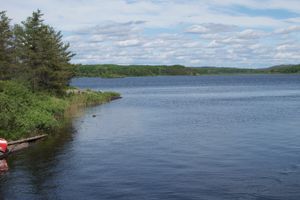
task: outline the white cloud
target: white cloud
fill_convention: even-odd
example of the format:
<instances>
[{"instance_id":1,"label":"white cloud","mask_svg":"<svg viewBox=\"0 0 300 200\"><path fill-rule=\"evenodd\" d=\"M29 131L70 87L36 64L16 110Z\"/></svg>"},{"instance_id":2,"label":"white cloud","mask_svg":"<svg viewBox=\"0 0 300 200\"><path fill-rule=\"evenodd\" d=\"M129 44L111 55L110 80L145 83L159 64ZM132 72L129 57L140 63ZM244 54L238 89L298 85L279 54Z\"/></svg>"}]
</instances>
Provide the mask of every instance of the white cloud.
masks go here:
<instances>
[{"instance_id":1,"label":"white cloud","mask_svg":"<svg viewBox=\"0 0 300 200\"><path fill-rule=\"evenodd\" d=\"M64 40L67 42L73 43L74 42L80 41L82 39L81 36L77 35L69 35L71 36L64 37Z\"/></svg>"},{"instance_id":2,"label":"white cloud","mask_svg":"<svg viewBox=\"0 0 300 200\"><path fill-rule=\"evenodd\" d=\"M1 1L1 8L8 11L8 15L16 22L23 20L39 7L45 13L44 20L65 34L64 40L71 43L71 48L77 55L72 61L76 63L111 63L164 64L173 64L177 63L194 66L208 65L231 66L250 66L263 67L279 63L300 62L298 54L300 45L299 36L292 34L300 31L300 0L266 0L262 1L254 0L194 0L184 1L180 0L166 1L141 0L128 2L124 0L103 1L95 0L84 1L78 0L29 0L23 1L15 0ZM232 9L237 6L248 8L253 10L258 9L261 14L263 10L274 9L280 10L285 8L285 13L291 12L298 14L283 19L268 14L268 12L261 16Z\"/></svg>"},{"instance_id":3,"label":"white cloud","mask_svg":"<svg viewBox=\"0 0 300 200\"><path fill-rule=\"evenodd\" d=\"M228 32L236 31L238 27L233 25L220 24L210 23L205 23L207 24L194 25L188 28L187 28L186 32L189 33L209 34L217 33Z\"/></svg>"},{"instance_id":4,"label":"white cloud","mask_svg":"<svg viewBox=\"0 0 300 200\"><path fill-rule=\"evenodd\" d=\"M94 34L96 35L92 35L90 38L90 42L104 42L105 41L105 37L103 35L99 34L100 35Z\"/></svg>"},{"instance_id":5,"label":"white cloud","mask_svg":"<svg viewBox=\"0 0 300 200\"><path fill-rule=\"evenodd\" d=\"M210 33L210 29L207 28L201 25L194 25L190 27L186 30L186 32L191 33L197 33L201 34Z\"/></svg>"},{"instance_id":6,"label":"white cloud","mask_svg":"<svg viewBox=\"0 0 300 200\"><path fill-rule=\"evenodd\" d=\"M282 28L275 31L275 33L280 34L287 34L295 32L300 32L300 25L292 25L294 26L290 26L286 28Z\"/></svg>"},{"instance_id":7,"label":"white cloud","mask_svg":"<svg viewBox=\"0 0 300 200\"><path fill-rule=\"evenodd\" d=\"M282 60L290 59L292 60L296 60L300 59L300 55L294 52L278 52L275 56L275 58Z\"/></svg>"},{"instance_id":8,"label":"white cloud","mask_svg":"<svg viewBox=\"0 0 300 200\"><path fill-rule=\"evenodd\" d=\"M218 48L223 46L221 43L216 40L214 40L210 42L207 46L209 48Z\"/></svg>"},{"instance_id":9,"label":"white cloud","mask_svg":"<svg viewBox=\"0 0 300 200\"><path fill-rule=\"evenodd\" d=\"M269 35L268 33L261 31L251 29L247 29L243 31L238 34L238 38L245 39L256 39Z\"/></svg>"},{"instance_id":10,"label":"white cloud","mask_svg":"<svg viewBox=\"0 0 300 200\"><path fill-rule=\"evenodd\" d=\"M140 44L141 42L139 40L135 39L128 39L130 40L126 40L117 42L117 44L121 47L125 47L136 46Z\"/></svg>"},{"instance_id":11,"label":"white cloud","mask_svg":"<svg viewBox=\"0 0 300 200\"><path fill-rule=\"evenodd\" d=\"M208 34L212 33L216 33L229 32L236 31L238 27L233 25L219 24L211 23L207 23L205 24L197 25L193 25L189 27L186 31L188 33Z\"/></svg>"}]
</instances>

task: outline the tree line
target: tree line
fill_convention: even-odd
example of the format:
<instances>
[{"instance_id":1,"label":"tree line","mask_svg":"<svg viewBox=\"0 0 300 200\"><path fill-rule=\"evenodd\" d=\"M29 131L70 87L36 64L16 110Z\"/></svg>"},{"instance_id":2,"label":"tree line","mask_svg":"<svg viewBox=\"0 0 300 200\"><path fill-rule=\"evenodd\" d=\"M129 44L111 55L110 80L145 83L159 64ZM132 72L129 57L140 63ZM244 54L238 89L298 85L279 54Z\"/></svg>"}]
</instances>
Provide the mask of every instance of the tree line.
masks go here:
<instances>
[{"instance_id":1,"label":"tree line","mask_svg":"<svg viewBox=\"0 0 300 200\"><path fill-rule=\"evenodd\" d=\"M187 67L180 65L129 65L123 66L125 65L103 64L99 64L97 65L76 65L74 70L75 72L75 76L82 77L82 76L91 77L101 77L112 78L117 77L140 76L173 76L180 75L191 76L215 74L229 74L252 73L258 73L258 71L253 69L226 68L222 67Z\"/></svg>"},{"instance_id":2,"label":"tree line","mask_svg":"<svg viewBox=\"0 0 300 200\"><path fill-rule=\"evenodd\" d=\"M206 75L229 74L281 74L285 73L287 74L300 73L300 65L283 65L266 68L259 69L241 68L217 67L187 67L180 65L125 65L106 64L88 65L79 65L81 64L75 66L74 71L74 75L78 77L96 77L113 78L133 76L173 76L180 75L191 76Z\"/></svg>"},{"instance_id":3,"label":"tree line","mask_svg":"<svg viewBox=\"0 0 300 200\"><path fill-rule=\"evenodd\" d=\"M33 92L45 91L57 94L61 94L69 82L73 75L73 67L70 61L74 54L69 49L69 44L62 41L62 34L60 31L56 31L53 27L44 23L43 16L40 10L37 10L24 21L19 24L11 25L11 19L7 16L5 11L0 11L0 80L18 80L26 83Z\"/></svg>"}]
</instances>

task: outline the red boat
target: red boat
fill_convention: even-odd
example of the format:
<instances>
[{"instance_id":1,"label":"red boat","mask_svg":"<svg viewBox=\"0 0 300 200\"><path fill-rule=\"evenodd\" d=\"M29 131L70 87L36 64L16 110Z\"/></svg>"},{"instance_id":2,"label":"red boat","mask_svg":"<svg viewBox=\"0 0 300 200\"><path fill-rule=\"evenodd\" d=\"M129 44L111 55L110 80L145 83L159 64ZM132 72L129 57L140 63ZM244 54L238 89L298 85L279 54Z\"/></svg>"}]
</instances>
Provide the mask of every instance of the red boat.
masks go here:
<instances>
[{"instance_id":1,"label":"red boat","mask_svg":"<svg viewBox=\"0 0 300 200\"><path fill-rule=\"evenodd\" d=\"M7 157L9 153L9 149L7 148L8 144L6 140L1 138L0 139L0 160L5 158Z\"/></svg>"}]
</instances>

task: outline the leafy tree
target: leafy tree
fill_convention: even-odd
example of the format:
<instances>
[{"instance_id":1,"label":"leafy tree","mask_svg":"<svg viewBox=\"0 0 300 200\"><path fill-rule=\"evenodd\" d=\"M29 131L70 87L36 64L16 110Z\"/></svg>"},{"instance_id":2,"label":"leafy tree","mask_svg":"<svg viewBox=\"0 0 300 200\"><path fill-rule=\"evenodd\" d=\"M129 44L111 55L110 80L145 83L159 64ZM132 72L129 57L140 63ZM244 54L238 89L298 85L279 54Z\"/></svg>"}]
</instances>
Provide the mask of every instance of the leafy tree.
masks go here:
<instances>
[{"instance_id":1,"label":"leafy tree","mask_svg":"<svg viewBox=\"0 0 300 200\"><path fill-rule=\"evenodd\" d=\"M0 15L0 80L9 79L10 77L12 64L13 62L13 32L11 28L10 23L11 20L6 16L6 12L1 10Z\"/></svg>"},{"instance_id":2,"label":"leafy tree","mask_svg":"<svg viewBox=\"0 0 300 200\"><path fill-rule=\"evenodd\" d=\"M73 55L69 50L69 44L65 44L62 40L62 36L61 32L56 32L52 26L44 24L42 17L43 15L40 10L35 11L30 18L29 16L26 21L23 21L21 25L16 25L14 29L16 40L17 59L21 65L23 70L22 74L26 74L26 79L28 80L33 91L45 90L52 91L56 93L62 93L63 89L68 83L72 76L72 66L69 62Z\"/></svg>"}]
</instances>

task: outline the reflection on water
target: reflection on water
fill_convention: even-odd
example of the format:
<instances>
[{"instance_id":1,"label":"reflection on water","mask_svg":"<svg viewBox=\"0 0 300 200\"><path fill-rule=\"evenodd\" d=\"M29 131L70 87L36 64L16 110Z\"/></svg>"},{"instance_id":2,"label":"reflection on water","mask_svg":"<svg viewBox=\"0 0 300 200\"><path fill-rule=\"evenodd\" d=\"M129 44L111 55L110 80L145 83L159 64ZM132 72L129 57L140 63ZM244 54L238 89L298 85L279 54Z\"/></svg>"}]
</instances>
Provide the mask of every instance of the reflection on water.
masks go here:
<instances>
[{"instance_id":1,"label":"reflection on water","mask_svg":"<svg viewBox=\"0 0 300 200\"><path fill-rule=\"evenodd\" d=\"M2 175L9 170L9 169L6 159L1 159L0 162L0 175Z\"/></svg>"},{"instance_id":2,"label":"reflection on water","mask_svg":"<svg viewBox=\"0 0 300 200\"><path fill-rule=\"evenodd\" d=\"M123 99L107 104L87 109L84 115L75 119L72 126L25 151L12 156L7 160L10 167L10 171L0 178L0 199L137 199L276 199L300 199L300 134L299 130L300 96L300 76L280 75L270 76L261 75L257 76L214 76L192 77L160 77L108 79L83 78L74 80L73 85L99 90L114 90L122 93Z\"/></svg>"},{"instance_id":3,"label":"reflection on water","mask_svg":"<svg viewBox=\"0 0 300 200\"><path fill-rule=\"evenodd\" d=\"M73 131L70 125L66 125L66 127L57 133L51 135L45 140L38 142L27 149L10 155L8 158L8 164L11 169L0 177L1 186L0 189L0 196L4 196L9 190L9 195L5 195L7 199L29 199L35 196L31 196L30 193L35 194L41 194L42 199L47 199L48 193L52 189L57 186L47 187L47 182L51 181L52 178L55 178L56 174L55 167L60 162L59 157L63 153L65 148L68 148L68 143L72 141L72 133ZM11 189L15 186L22 186L15 189ZM24 197L18 193L24 193Z\"/></svg>"}]
</instances>

